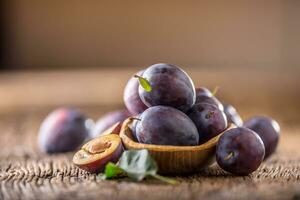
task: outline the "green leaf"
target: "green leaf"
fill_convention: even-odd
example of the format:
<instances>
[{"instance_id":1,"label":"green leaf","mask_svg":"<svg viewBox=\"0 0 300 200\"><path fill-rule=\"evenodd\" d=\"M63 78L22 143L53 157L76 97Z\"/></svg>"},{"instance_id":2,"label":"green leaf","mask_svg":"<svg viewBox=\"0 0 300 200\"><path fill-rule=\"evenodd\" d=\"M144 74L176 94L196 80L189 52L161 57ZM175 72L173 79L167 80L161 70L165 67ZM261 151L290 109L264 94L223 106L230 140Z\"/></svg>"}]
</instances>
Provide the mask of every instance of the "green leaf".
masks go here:
<instances>
[{"instance_id":1,"label":"green leaf","mask_svg":"<svg viewBox=\"0 0 300 200\"><path fill-rule=\"evenodd\" d=\"M104 173L104 178L107 179L116 177L121 175L125 172L122 169L113 163L110 162L106 165Z\"/></svg>"},{"instance_id":2,"label":"green leaf","mask_svg":"<svg viewBox=\"0 0 300 200\"><path fill-rule=\"evenodd\" d=\"M121 169L125 171L129 177L136 181L140 181L146 177L147 176L156 174L158 169L156 162L153 160L148 151L149 150L143 149L145 150L135 150L125 151L119 161L118 165Z\"/></svg>"},{"instance_id":3,"label":"green leaf","mask_svg":"<svg viewBox=\"0 0 300 200\"><path fill-rule=\"evenodd\" d=\"M138 78L140 84L143 89L148 92L151 92L152 88L148 80L140 76L136 75L133 77Z\"/></svg>"},{"instance_id":4,"label":"green leaf","mask_svg":"<svg viewBox=\"0 0 300 200\"><path fill-rule=\"evenodd\" d=\"M122 156L117 164L109 163L106 166L104 174L101 178L107 179L119 177L125 175L136 181L140 181L149 176L153 177L164 182L171 184L176 184L177 182L176 180L158 175L157 173L158 169L157 165L155 161L151 156L148 150L144 149L142 150L130 150L123 152Z\"/></svg>"}]
</instances>

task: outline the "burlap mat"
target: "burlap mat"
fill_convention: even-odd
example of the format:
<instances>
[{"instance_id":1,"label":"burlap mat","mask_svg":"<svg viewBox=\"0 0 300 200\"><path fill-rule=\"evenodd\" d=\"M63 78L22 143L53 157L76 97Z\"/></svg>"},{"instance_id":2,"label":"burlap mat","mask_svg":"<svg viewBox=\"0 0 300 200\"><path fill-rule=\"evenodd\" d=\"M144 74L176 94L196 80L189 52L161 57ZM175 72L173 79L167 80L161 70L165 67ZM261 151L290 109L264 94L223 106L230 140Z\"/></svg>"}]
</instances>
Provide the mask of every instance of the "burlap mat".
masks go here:
<instances>
[{"instance_id":1,"label":"burlap mat","mask_svg":"<svg viewBox=\"0 0 300 200\"><path fill-rule=\"evenodd\" d=\"M126 179L106 181L99 179L96 175L87 173L75 167L71 161L72 153L49 156L40 154L37 149L36 144L36 137L38 128L43 115L39 114L26 112L11 115L1 116L0 127L0 144L1 148L0 153L0 199L107 199L111 200L118 199L134 199L138 200L157 199L168 199L172 200L177 199L300 199L300 135L299 133L300 127L294 126L285 126L277 153L261 166L256 172L249 176L243 177L232 176L222 171L218 166L214 166L198 174L187 177L177 177L181 184L174 186L164 184L155 180L147 180L140 183L136 183Z\"/></svg>"}]
</instances>

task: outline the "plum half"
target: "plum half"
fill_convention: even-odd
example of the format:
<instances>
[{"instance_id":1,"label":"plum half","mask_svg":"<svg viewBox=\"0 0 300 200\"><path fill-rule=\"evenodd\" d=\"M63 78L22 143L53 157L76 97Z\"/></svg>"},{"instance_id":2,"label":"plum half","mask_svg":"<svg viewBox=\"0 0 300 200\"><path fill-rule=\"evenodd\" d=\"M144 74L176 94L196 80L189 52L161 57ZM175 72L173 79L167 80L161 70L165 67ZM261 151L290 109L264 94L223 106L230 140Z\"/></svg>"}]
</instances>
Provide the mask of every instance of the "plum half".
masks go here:
<instances>
[{"instance_id":1,"label":"plum half","mask_svg":"<svg viewBox=\"0 0 300 200\"><path fill-rule=\"evenodd\" d=\"M104 135L94 139L90 141L84 145L82 147L79 151L76 152L73 158L73 163L79 167L80 168L92 173L102 172L104 169L107 163L110 162L116 163L120 157L123 151L123 148L121 139L118 135L114 134L110 134L108 135Z\"/></svg>"}]
</instances>

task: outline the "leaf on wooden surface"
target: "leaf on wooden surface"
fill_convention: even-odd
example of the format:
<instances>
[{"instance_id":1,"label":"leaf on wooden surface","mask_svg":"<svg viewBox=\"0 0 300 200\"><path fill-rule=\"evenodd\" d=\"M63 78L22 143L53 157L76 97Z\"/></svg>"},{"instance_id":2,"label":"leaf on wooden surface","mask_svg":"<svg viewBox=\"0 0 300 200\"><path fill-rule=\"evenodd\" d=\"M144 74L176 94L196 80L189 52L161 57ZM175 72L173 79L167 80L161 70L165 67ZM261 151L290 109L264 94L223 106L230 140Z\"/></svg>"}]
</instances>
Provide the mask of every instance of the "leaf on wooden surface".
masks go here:
<instances>
[{"instance_id":1,"label":"leaf on wooden surface","mask_svg":"<svg viewBox=\"0 0 300 200\"><path fill-rule=\"evenodd\" d=\"M167 183L172 184L176 184L177 182L176 180L158 175L157 173L158 169L157 165L155 161L151 156L148 150L144 149L142 150L130 150L123 152L123 153L119 161L116 165L112 163L108 163L106 166L105 171L105 178L115 178L121 175L125 174L132 179L136 181L140 181L149 176L153 177Z\"/></svg>"}]
</instances>

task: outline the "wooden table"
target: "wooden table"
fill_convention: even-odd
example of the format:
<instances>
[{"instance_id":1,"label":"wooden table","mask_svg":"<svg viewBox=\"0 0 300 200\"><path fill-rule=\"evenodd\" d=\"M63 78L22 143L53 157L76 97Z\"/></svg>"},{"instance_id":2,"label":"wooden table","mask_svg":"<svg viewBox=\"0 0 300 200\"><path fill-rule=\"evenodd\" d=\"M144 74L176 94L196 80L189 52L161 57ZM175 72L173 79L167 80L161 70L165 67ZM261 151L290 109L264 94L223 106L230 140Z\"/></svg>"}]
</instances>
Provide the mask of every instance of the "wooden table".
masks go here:
<instances>
[{"instance_id":1,"label":"wooden table","mask_svg":"<svg viewBox=\"0 0 300 200\"><path fill-rule=\"evenodd\" d=\"M268 160L255 172L249 176L241 177L229 175L215 165L203 172L186 177L176 177L181 183L175 186L165 184L151 179L138 183L125 179L106 181L100 179L94 174L90 174L75 167L71 161L73 153L52 155L45 155L40 153L37 147L37 134L40 123L49 111L60 105L70 105L78 107L92 118L95 119L108 110L122 107L122 91L127 79L136 69L120 69L110 70L69 71L55 72L28 72L6 73L0 74L0 131L0 199L134 199L259 199L300 199L300 152L299 148L300 136L299 114L300 108L300 85L299 74L296 70L287 72L282 69L269 71L254 69L245 71L233 69L220 70L214 69L187 69L195 81L196 85L205 85L211 88L217 85L221 88L218 97L237 106L244 119L256 113L271 115L280 122L282 129L282 136L277 153Z\"/></svg>"}]
</instances>

